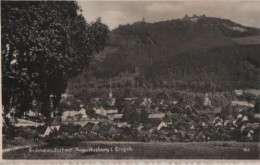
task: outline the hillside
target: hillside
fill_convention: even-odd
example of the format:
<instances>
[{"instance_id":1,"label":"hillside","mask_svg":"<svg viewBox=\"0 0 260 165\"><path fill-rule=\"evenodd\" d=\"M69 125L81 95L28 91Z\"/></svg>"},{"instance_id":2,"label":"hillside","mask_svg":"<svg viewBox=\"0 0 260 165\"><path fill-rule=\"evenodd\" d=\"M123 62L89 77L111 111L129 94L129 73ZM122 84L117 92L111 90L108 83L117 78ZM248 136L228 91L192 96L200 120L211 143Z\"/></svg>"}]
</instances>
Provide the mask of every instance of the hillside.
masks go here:
<instances>
[{"instance_id":1,"label":"hillside","mask_svg":"<svg viewBox=\"0 0 260 165\"><path fill-rule=\"evenodd\" d=\"M174 55L163 59L145 68L145 78L154 84L159 84L163 82L168 85L176 88L183 89L188 88L195 91L228 90L232 90L236 88L258 88L260 83L260 45L235 45L231 46L226 46L214 48L206 51L204 50L200 50Z\"/></svg>"},{"instance_id":2,"label":"hillside","mask_svg":"<svg viewBox=\"0 0 260 165\"><path fill-rule=\"evenodd\" d=\"M255 28L247 27L240 25L229 20L200 16L201 17L194 16L181 19L153 23L137 22L131 25L123 25L112 31L104 51L95 55L94 60L84 72L70 81L68 89L74 93L79 94L84 90L95 90L104 88L105 91L108 86L108 81L112 82L112 85L120 89L137 87L146 88L182 88L199 91L212 90L224 90L236 88L256 87L256 74L259 67L255 64L259 57L259 40L260 30ZM202 80L200 87L192 87L196 84ZM213 87L204 87L211 83ZM250 81L246 82L248 78L246 75L250 76ZM245 70L241 69L242 67L251 68ZM238 66L241 66L240 70Z\"/></svg>"}]
</instances>

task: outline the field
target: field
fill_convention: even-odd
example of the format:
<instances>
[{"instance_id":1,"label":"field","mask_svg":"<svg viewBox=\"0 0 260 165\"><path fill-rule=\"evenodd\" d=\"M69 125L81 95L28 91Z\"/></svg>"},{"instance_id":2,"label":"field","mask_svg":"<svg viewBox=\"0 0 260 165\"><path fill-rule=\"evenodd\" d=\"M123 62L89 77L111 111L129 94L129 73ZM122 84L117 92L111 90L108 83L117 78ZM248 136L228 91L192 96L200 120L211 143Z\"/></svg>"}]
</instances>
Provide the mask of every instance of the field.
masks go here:
<instances>
[{"instance_id":1,"label":"field","mask_svg":"<svg viewBox=\"0 0 260 165\"><path fill-rule=\"evenodd\" d=\"M152 143L132 142L84 142L48 145L42 147L36 148L29 148L12 151L3 153L3 159L259 159L259 143L247 143L225 142L214 142L200 143L196 142L192 143L164 143L156 142Z\"/></svg>"}]
</instances>

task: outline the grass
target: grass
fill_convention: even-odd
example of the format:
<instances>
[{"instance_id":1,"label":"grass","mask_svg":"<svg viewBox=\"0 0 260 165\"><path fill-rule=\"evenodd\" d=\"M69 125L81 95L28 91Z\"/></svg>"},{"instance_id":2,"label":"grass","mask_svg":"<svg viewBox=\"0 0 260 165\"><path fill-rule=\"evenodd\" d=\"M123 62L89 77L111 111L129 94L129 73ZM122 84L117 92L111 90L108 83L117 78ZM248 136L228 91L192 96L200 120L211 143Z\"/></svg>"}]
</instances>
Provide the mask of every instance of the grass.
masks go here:
<instances>
[{"instance_id":1,"label":"grass","mask_svg":"<svg viewBox=\"0 0 260 165\"><path fill-rule=\"evenodd\" d=\"M7 139L3 138L3 149L9 149L18 147L31 145L35 145L40 143L42 144L44 143L40 141L36 142L32 140L28 140L24 138L20 137L15 137L15 138L11 140L12 139L5 140Z\"/></svg>"},{"instance_id":2,"label":"grass","mask_svg":"<svg viewBox=\"0 0 260 165\"><path fill-rule=\"evenodd\" d=\"M3 153L3 159L259 159L259 144L255 144L249 145L250 151L248 152L243 151L243 145L233 145L227 142L228 145L223 145L216 143L159 143L161 142L153 143L131 142L101 142L81 142L77 143L57 144L50 144L43 147L38 148L38 150L43 149L51 149L47 152L29 152L29 149L22 149L14 151ZM78 152L82 150L91 148L95 149L97 148L104 149L108 149L110 152ZM58 149L61 151L61 149L73 149L66 152L49 152L53 151ZM121 148L122 150L117 152L115 151L115 147ZM112 147L113 151L110 151ZM124 149L126 150L124 153Z\"/></svg>"}]
</instances>

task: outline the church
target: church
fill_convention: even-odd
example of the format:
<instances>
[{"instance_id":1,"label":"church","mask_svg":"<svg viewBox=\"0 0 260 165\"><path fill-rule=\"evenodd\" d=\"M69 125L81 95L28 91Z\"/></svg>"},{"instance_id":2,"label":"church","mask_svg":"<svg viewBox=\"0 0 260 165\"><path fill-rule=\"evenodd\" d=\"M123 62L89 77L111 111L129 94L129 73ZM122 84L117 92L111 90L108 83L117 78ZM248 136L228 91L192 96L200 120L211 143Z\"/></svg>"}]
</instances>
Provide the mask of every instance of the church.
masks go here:
<instances>
[{"instance_id":1,"label":"church","mask_svg":"<svg viewBox=\"0 0 260 165\"><path fill-rule=\"evenodd\" d=\"M112 87L111 88L111 84L110 82L110 87L107 102L106 100L106 105L103 105L99 107L95 107L92 109L96 112L95 113L105 116L111 114L117 114L118 112L118 108L117 110L115 106L116 100L116 98L113 98Z\"/></svg>"}]
</instances>

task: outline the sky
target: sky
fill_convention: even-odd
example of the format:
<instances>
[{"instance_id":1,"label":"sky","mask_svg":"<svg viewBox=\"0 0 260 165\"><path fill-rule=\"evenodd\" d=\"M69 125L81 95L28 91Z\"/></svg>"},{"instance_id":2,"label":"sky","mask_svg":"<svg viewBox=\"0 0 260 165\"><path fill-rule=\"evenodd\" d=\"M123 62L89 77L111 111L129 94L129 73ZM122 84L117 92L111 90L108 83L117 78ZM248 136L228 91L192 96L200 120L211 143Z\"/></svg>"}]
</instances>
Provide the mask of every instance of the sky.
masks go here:
<instances>
[{"instance_id":1,"label":"sky","mask_svg":"<svg viewBox=\"0 0 260 165\"><path fill-rule=\"evenodd\" d=\"M260 28L260 1L223 1L225 0L213 1L204 0L196 1L141 1L85 1L78 0L79 5L83 11L82 13L88 22L93 22L99 17L101 17L102 22L109 26L110 30L113 30L121 24L133 23L137 21L141 21L144 16L146 22L155 22L183 18L185 14L192 16L193 14L200 15L204 14L210 17L217 17L222 18L229 19L237 23L247 26Z\"/></svg>"}]
</instances>

